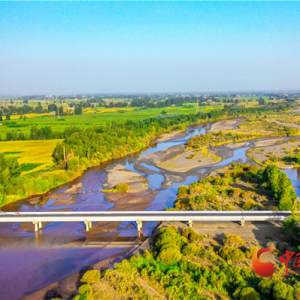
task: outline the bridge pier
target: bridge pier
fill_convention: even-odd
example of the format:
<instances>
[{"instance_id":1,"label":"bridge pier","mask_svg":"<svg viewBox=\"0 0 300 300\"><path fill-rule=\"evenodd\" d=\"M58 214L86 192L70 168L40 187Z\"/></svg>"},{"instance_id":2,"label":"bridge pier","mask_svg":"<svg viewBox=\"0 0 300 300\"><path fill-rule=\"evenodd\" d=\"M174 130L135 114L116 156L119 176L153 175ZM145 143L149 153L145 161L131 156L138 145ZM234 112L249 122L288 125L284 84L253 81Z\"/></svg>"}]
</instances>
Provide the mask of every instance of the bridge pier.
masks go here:
<instances>
[{"instance_id":1,"label":"bridge pier","mask_svg":"<svg viewBox=\"0 0 300 300\"><path fill-rule=\"evenodd\" d=\"M42 229L42 222L39 222L39 229Z\"/></svg>"},{"instance_id":2,"label":"bridge pier","mask_svg":"<svg viewBox=\"0 0 300 300\"><path fill-rule=\"evenodd\" d=\"M191 227L192 229L193 225L193 221L191 220L188 221L189 227Z\"/></svg>"},{"instance_id":3,"label":"bridge pier","mask_svg":"<svg viewBox=\"0 0 300 300\"><path fill-rule=\"evenodd\" d=\"M86 231L88 232L90 228L90 226L89 226L91 222L87 221L84 222L86 226Z\"/></svg>"},{"instance_id":4,"label":"bridge pier","mask_svg":"<svg viewBox=\"0 0 300 300\"><path fill-rule=\"evenodd\" d=\"M92 222L90 220L89 224L89 228L92 228Z\"/></svg>"},{"instance_id":5,"label":"bridge pier","mask_svg":"<svg viewBox=\"0 0 300 300\"><path fill-rule=\"evenodd\" d=\"M142 229L142 221L140 220L138 220L136 221L137 225L138 232L140 232Z\"/></svg>"},{"instance_id":6,"label":"bridge pier","mask_svg":"<svg viewBox=\"0 0 300 300\"><path fill-rule=\"evenodd\" d=\"M34 221L32 222L35 227L35 232L39 231L38 230L38 222Z\"/></svg>"},{"instance_id":7,"label":"bridge pier","mask_svg":"<svg viewBox=\"0 0 300 300\"><path fill-rule=\"evenodd\" d=\"M241 221L241 226L244 226L245 224L245 220L243 218Z\"/></svg>"}]
</instances>

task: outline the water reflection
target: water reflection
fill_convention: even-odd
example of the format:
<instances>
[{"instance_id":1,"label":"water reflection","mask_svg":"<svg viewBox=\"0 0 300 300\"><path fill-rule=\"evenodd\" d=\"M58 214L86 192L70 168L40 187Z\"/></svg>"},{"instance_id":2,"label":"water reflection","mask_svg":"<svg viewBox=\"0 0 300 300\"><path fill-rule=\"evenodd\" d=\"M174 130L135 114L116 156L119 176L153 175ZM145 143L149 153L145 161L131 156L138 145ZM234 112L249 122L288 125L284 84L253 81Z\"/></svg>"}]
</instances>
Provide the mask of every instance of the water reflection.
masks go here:
<instances>
[{"instance_id":1,"label":"water reflection","mask_svg":"<svg viewBox=\"0 0 300 300\"><path fill-rule=\"evenodd\" d=\"M225 166L231 163L232 162L240 160L242 162L240 163L245 163L247 159L246 153L250 148L251 147L247 147L245 148L241 148L234 150L233 149L233 153L232 157L229 158L221 161L221 162L218 163L211 166Z\"/></svg>"},{"instance_id":2,"label":"water reflection","mask_svg":"<svg viewBox=\"0 0 300 300\"><path fill-rule=\"evenodd\" d=\"M300 168L295 168L291 169L283 170L286 175L287 173L288 178L291 179L293 187L294 187L295 192L298 197L300 197Z\"/></svg>"}]
</instances>

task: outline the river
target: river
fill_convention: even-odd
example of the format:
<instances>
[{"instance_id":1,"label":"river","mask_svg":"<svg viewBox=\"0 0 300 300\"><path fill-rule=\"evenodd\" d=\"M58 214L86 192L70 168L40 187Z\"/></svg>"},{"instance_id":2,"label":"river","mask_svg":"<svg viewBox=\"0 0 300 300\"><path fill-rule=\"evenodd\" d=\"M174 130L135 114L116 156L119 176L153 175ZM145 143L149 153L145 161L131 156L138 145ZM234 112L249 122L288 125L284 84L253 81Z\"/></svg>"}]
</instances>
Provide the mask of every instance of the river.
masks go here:
<instances>
[{"instance_id":1,"label":"river","mask_svg":"<svg viewBox=\"0 0 300 300\"><path fill-rule=\"evenodd\" d=\"M92 264L126 250L130 251L132 246L114 248L96 247L83 247L78 241L85 239L84 223L69 223L50 223L37 233L23 231L18 228L20 224L11 223L0 223L0 291L1 299L10 300L16 300L35 291L85 268ZM180 144L184 144L192 137L206 132L207 126L198 128L189 127L186 135L173 140L155 144L140 152L126 157L106 163L98 167L87 170L80 178L71 183L62 186L50 192L42 203L32 204L27 201L21 201L7 205L2 209L6 211L47 211L56 209L78 211L106 211L115 205L106 201L103 193L99 192L102 188L102 184L106 181L107 175L105 168L112 164L121 164L133 171L140 173L149 180L149 187L157 193L153 200L146 210L162 210L166 207L173 207L178 189L181 185L187 185L198 180L213 170L229 164L233 161L243 162L247 161L246 153L252 146L251 142L240 148L233 151L219 163L199 169L196 175L188 176L181 175L180 182L175 182L165 189L161 188L164 178L162 170L154 166L143 165L156 173L152 174L142 173L135 169L136 160L141 157ZM67 205L55 205L56 196L69 189L72 185L82 182L82 193L76 195L76 203ZM137 231L133 222L121 222L117 230L106 235L116 235L126 237L137 236ZM284 170L293 183L296 193L300 196L299 170L294 169ZM143 226L143 236L149 236L157 222L146 222ZM222 151L222 146L218 151Z\"/></svg>"}]
</instances>

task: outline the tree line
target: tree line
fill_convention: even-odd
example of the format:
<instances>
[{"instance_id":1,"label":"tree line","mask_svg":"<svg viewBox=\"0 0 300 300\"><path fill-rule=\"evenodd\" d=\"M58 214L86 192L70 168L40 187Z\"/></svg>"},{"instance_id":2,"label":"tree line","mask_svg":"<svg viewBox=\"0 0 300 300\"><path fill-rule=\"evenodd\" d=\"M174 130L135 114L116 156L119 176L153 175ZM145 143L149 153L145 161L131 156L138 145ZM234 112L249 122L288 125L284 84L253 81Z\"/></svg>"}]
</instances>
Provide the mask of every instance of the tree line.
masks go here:
<instances>
[{"instance_id":1,"label":"tree line","mask_svg":"<svg viewBox=\"0 0 300 300\"><path fill-rule=\"evenodd\" d=\"M170 125L177 125L182 122L196 123L200 121L216 121L228 117L255 115L260 115L272 112L283 112L290 109L290 105L288 104L272 105L262 106L258 108L238 107L225 106L224 109L218 110L213 110L209 112L200 112L197 114L182 115L176 114L167 114L163 112L161 115L138 122L137 124L144 124L159 123L163 128L167 128ZM32 140L55 139L65 139L72 131L82 131L78 126L68 126L62 131L54 131L51 126L41 126L33 125L30 129L30 134L26 134L22 132L8 131L7 132L4 140L8 141L21 140ZM9 127L23 127L22 125L13 123L14 122L6 123ZM135 123L128 120L125 124L129 124L128 122ZM81 111L79 114L83 112L81 107ZM115 124L113 121L111 125ZM118 126L122 126L120 123Z\"/></svg>"}]
</instances>

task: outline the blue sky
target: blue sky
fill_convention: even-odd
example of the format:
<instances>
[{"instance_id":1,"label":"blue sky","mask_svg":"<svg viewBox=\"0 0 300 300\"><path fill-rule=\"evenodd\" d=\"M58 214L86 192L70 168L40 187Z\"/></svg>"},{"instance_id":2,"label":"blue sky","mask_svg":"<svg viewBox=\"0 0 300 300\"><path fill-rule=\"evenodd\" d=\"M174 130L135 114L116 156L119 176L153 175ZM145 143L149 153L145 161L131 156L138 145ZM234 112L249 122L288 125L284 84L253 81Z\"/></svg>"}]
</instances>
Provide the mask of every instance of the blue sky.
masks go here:
<instances>
[{"instance_id":1,"label":"blue sky","mask_svg":"<svg viewBox=\"0 0 300 300\"><path fill-rule=\"evenodd\" d=\"M0 2L0 94L53 94L76 93L123 93L237 91L260 90L300 89L300 2L98 2Z\"/></svg>"}]
</instances>

